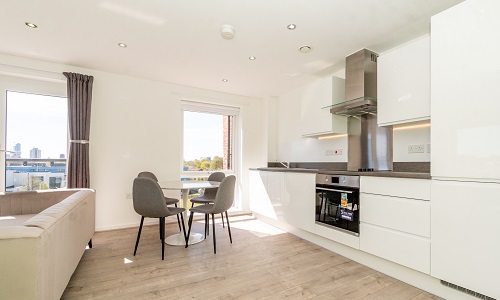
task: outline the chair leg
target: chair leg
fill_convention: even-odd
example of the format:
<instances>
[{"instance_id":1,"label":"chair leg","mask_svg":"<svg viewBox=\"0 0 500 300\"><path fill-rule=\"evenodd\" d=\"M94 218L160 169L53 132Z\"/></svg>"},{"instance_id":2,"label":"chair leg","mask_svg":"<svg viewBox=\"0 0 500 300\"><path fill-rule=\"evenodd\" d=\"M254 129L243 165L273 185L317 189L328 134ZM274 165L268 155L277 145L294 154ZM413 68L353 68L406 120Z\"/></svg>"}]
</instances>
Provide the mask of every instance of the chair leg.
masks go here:
<instances>
[{"instance_id":1,"label":"chair leg","mask_svg":"<svg viewBox=\"0 0 500 300\"><path fill-rule=\"evenodd\" d=\"M159 220L159 229L160 241L162 237L162 231L161 222L161 218L159 218L158 222Z\"/></svg>"},{"instance_id":2,"label":"chair leg","mask_svg":"<svg viewBox=\"0 0 500 300\"><path fill-rule=\"evenodd\" d=\"M162 253L162 260L164 260L165 241L165 217L161 217L160 220L160 227L161 235Z\"/></svg>"},{"instance_id":3,"label":"chair leg","mask_svg":"<svg viewBox=\"0 0 500 300\"><path fill-rule=\"evenodd\" d=\"M177 217L179 229L181 232L181 226L179 218L179 216L177 213ZM176 208L178 207L176 202L175 204L174 204Z\"/></svg>"},{"instance_id":4,"label":"chair leg","mask_svg":"<svg viewBox=\"0 0 500 300\"><path fill-rule=\"evenodd\" d=\"M216 254L216 242L215 227L215 223L214 214L210 214L212 215L212 219L213 235L213 240L214 250L214 254Z\"/></svg>"},{"instance_id":5,"label":"chair leg","mask_svg":"<svg viewBox=\"0 0 500 300\"><path fill-rule=\"evenodd\" d=\"M182 231L185 238L186 240L186 231L184 221L183 214L182 212L178 214L177 216L179 216L179 214L181 215L180 216L182 223Z\"/></svg>"},{"instance_id":6,"label":"chair leg","mask_svg":"<svg viewBox=\"0 0 500 300\"><path fill-rule=\"evenodd\" d=\"M223 213L221 213L221 217L223 228L225 228L224 222L224 218Z\"/></svg>"},{"instance_id":7,"label":"chair leg","mask_svg":"<svg viewBox=\"0 0 500 300\"><path fill-rule=\"evenodd\" d=\"M189 247L188 246L188 243L190 234L191 226L192 226L193 214L195 213L191 212L190 211L190 216L188 222L188 231L186 236L185 237L185 243L186 241L185 248Z\"/></svg>"},{"instance_id":8,"label":"chair leg","mask_svg":"<svg viewBox=\"0 0 500 300\"><path fill-rule=\"evenodd\" d=\"M136 253L138 245L140 238L141 233L144 219L144 216L142 216L141 219L140 226L137 237L134 253L134 257L136 254Z\"/></svg>"},{"instance_id":9,"label":"chair leg","mask_svg":"<svg viewBox=\"0 0 500 300\"><path fill-rule=\"evenodd\" d=\"M230 227L229 222L227 211L225 213L226 217L226 221L228 226L228 230L230 239L231 244L232 243L232 239Z\"/></svg>"},{"instance_id":10,"label":"chair leg","mask_svg":"<svg viewBox=\"0 0 500 300\"><path fill-rule=\"evenodd\" d=\"M90 239L88 243L89 248L92 248L92 239Z\"/></svg>"},{"instance_id":11,"label":"chair leg","mask_svg":"<svg viewBox=\"0 0 500 300\"><path fill-rule=\"evenodd\" d=\"M208 214L205 214L205 223L204 221L205 225L204 223L205 227L204 225L205 233L204 231L205 238L205 240L207 236L208 224Z\"/></svg>"}]
</instances>

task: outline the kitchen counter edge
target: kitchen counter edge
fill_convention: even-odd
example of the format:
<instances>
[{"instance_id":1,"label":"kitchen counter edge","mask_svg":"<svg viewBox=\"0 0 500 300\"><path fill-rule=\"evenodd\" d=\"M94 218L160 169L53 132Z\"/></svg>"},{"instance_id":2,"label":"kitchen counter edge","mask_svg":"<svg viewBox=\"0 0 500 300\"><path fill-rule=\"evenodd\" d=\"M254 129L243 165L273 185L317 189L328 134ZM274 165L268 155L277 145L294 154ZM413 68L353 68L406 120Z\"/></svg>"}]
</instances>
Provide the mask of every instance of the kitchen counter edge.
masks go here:
<instances>
[{"instance_id":1,"label":"kitchen counter edge","mask_svg":"<svg viewBox=\"0 0 500 300\"><path fill-rule=\"evenodd\" d=\"M366 176L385 177L402 178L425 179L431 179L430 173L403 172L383 171L364 172L348 171L327 170L317 169L295 168L283 168L263 167L261 168L250 168L250 170L259 171L282 172L307 173L317 173L333 175L345 175Z\"/></svg>"}]
</instances>

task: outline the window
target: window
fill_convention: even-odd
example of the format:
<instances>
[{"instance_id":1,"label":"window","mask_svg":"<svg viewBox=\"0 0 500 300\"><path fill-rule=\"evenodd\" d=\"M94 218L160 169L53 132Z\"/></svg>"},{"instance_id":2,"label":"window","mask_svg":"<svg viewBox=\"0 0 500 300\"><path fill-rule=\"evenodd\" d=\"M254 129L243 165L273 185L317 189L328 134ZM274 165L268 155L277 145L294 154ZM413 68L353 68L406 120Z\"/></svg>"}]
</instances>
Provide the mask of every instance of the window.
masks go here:
<instances>
[{"instance_id":1,"label":"window","mask_svg":"<svg viewBox=\"0 0 500 300\"><path fill-rule=\"evenodd\" d=\"M235 157L235 143L236 139L234 130L237 119L238 109L230 107L183 101L183 156L182 169L184 177L206 177L210 172L217 171L223 171L227 173L234 173L234 168L237 157Z\"/></svg>"},{"instance_id":2,"label":"window","mask_svg":"<svg viewBox=\"0 0 500 300\"><path fill-rule=\"evenodd\" d=\"M63 97L41 95L10 91L6 91L6 148L7 152L5 158L5 192L15 191L49 189L65 187L66 175L67 140L68 135L67 126L67 99Z\"/></svg>"}]
</instances>

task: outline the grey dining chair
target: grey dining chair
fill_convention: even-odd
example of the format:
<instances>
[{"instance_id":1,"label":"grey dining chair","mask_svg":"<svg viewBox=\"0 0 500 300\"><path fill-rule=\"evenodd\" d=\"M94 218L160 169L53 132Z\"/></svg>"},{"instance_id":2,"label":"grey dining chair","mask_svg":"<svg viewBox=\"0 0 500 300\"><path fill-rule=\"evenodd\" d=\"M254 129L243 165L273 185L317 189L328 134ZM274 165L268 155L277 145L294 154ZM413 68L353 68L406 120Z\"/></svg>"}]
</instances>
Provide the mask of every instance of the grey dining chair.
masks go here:
<instances>
[{"instance_id":1,"label":"grey dining chair","mask_svg":"<svg viewBox=\"0 0 500 300\"><path fill-rule=\"evenodd\" d=\"M151 172L147 171L142 171L144 172L140 172L137 177L143 177L150 178L158 182L158 180L155 174ZM165 202L167 205L171 205L173 204L176 208L178 207L177 203L179 202L179 199L165 197ZM180 231L181 231L181 226L180 222L179 215L177 215L178 226Z\"/></svg>"},{"instance_id":2,"label":"grey dining chair","mask_svg":"<svg viewBox=\"0 0 500 300\"><path fill-rule=\"evenodd\" d=\"M160 237L162 245L162 260L164 260L165 236L165 217L176 215L180 215L182 222L182 227L185 237L185 231L183 217L184 208L168 207L165 202L163 192L158 183L153 179L146 177L138 177L134 179L133 186L133 200L134 210L141 216L141 220L136 242L134 252L134 257L136 254L145 217L154 218L159 218L160 233Z\"/></svg>"},{"instance_id":3,"label":"grey dining chair","mask_svg":"<svg viewBox=\"0 0 500 300\"><path fill-rule=\"evenodd\" d=\"M230 175L223 179L217 191L215 199L213 203L206 204L190 208L190 215L188 223L188 232L185 239L186 243L185 247L188 248L188 239L190 232L192 224L193 218L194 213L201 213L205 214L205 219L207 219L210 214L212 217L212 227L214 251L214 254L216 254L216 246L215 225L215 221L214 214L225 213L230 241L232 244L232 239L229 221L227 213L227 210L230 209L234 201L234 194L236 177L234 175Z\"/></svg>"},{"instance_id":4,"label":"grey dining chair","mask_svg":"<svg viewBox=\"0 0 500 300\"><path fill-rule=\"evenodd\" d=\"M191 202L191 208L196 204L206 204L213 203L215 199L215 198L218 188L205 188L202 196L196 197L190 200ZM221 172L213 172L215 173L210 174L207 180L208 181L212 181L221 182L225 177L225 173ZM208 232L208 215L206 215L205 218L205 238ZM222 223L224 228L224 217L222 213L221 215Z\"/></svg>"}]
</instances>

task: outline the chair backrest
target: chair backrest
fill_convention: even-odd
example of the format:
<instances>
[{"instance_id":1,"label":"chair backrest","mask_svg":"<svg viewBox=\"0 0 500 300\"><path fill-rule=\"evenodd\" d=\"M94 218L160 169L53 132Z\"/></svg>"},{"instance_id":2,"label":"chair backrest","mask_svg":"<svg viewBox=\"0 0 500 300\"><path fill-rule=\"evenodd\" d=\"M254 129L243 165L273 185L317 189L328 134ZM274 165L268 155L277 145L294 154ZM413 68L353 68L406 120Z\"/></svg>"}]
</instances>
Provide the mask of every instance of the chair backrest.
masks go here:
<instances>
[{"instance_id":1,"label":"chair backrest","mask_svg":"<svg viewBox=\"0 0 500 300\"><path fill-rule=\"evenodd\" d=\"M135 211L139 214L145 217L151 217L153 218L164 217L172 215L167 207L163 193L158 183L153 179L146 177L138 177L134 179L133 186L133 203Z\"/></svg>"},{"instance_id":2,"label":"chair backrest","mask_svg":"<svg viewBox=\"0 0 500 300\"><path fill-rule=\"evenodd\" d=\"M221 172L213 172L215 173L211 173L208 178L207 181L213 181L222 182L222 181L225 177L225 173Z\"/></svg>"},{"instance_id":3,"label":"chair backrest","mask_svg":"<svg viewBox=\"0 0 500 300\"><path fill-rule=\"evenodd\" d=\"M225 174L222 172L215 172L211 174L210 174L207 180L208 181L215 181L220 182L225 178ZM204 190L203 197L206 198L215 199L215 198L218 188L207 188L205 189Z\"/></svg>"},{"instance_id":4,"label":"chair backrest","mask_svg":"<svg viewBox=\"0 0 500 300\"><path fill-rule=\"evenodd\" d=\"M142 171L144 172L140 172L137 177L145 177L150 178L158 182L158 180L154 173L147 171Z\"/></svg>"},{"instance_id":5,"label":"chair backrest","mask_svg":"<svg viewBox=\"0 0 500 300\"><path fill-rule=\"evenodd\" d=\"M233 174L223 179L217 191L212 212L213 213L221 213L226 211L232 206L234 199L234 194L236 177Z\"/></svg>"}]
</instances>

